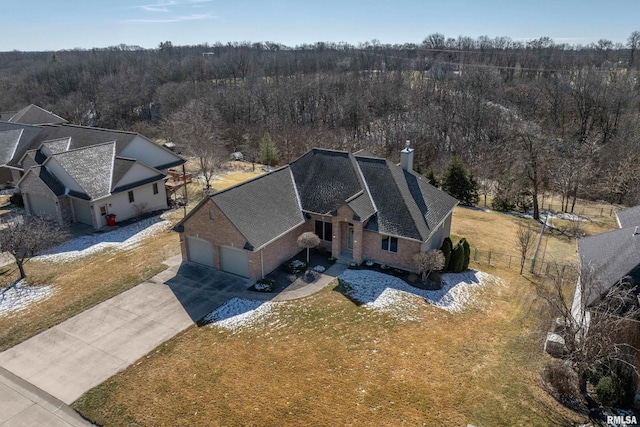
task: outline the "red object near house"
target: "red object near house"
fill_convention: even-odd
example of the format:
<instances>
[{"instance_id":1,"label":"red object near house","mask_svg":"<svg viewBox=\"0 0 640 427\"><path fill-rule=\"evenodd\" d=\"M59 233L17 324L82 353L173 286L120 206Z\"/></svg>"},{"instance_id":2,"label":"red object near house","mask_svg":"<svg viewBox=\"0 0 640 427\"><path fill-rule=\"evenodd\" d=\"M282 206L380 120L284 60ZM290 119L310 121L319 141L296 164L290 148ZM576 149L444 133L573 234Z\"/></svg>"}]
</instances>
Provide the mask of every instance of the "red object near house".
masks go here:
<instances>
[{"instance_id":1,"label":"red object near house","mask_svg":"<svg viewBox=\"0 0 640 427\"><path fill-rule=\"evenodd\" d=\"M110 215L106 215L106 221L108 226L115 226L116 222L116 215L112 214L108 214Z\"/></svg>"}]
</instances>

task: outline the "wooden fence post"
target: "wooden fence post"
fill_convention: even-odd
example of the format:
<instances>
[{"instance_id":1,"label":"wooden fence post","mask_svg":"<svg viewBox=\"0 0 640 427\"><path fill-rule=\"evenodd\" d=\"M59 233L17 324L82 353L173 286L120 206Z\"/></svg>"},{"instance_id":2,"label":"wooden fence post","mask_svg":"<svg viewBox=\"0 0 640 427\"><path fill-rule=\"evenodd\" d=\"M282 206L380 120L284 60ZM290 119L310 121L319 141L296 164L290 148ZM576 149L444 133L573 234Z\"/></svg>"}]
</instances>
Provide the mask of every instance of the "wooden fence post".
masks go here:
<instances>
[{"instance_id":1,"label":"wooden fence post","mask_svg":"<svg viewBox=\"0 0 640 427\"><path fill-rule=\"evenodd\" d=\"M489 251L488 254L488 265L491 265L491 251Z\"/></svg>"}]
</instances>

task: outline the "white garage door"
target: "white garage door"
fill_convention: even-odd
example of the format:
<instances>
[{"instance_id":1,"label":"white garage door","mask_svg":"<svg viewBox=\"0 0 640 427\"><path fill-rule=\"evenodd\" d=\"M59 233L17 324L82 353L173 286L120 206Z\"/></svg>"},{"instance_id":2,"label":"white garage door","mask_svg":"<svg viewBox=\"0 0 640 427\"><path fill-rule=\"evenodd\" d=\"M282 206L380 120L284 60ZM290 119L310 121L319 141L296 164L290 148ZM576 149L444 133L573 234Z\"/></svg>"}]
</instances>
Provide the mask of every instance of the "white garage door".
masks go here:
<instances>
[{"instance_id":1,"label":"white garage door","mask_svg":"<svg viewBox=\"0 0 640 427\"><path fill-rule=\"evenodd\" d=\"M211 243L205 240L200 239L192 237L187 237L186 240L187 252L188 260L196 263L211 267L214 267L213 258L213 249Z\"/></svg>"},{"instance_id":2,"label":"white garage door","mask_svg":"<svg viewBox=\"0 0 640 427\"><path fill-rule=\"evenodd\" d=\"M87 202L73 199L73 205L75 216L76 222L85 224L93 226L93 217L89 202Z\"/></svg>"},{"instance_id":3,"label":"white garage door","mask_svg":"<svg viewBox=\"0 0 640 427\"><path fill-rule=\"evenodd\" d=\"M30 211L31 214L39 216L47 216L55 220L59 219L56 207L55 201L37 195L29 194L28 199Z\"/></svg>"},{"instance_id":4,"label":"white garage door","mask_svg":"<svg viewBox=\"0 0 640 427\"><path fill-rule=\"evenodd\" d=\"M239 249L223 246L219 246L220 254L220 258L221 270L245 277L249 277L249 271L248 252Z\"/></svg>"}]
</instances>

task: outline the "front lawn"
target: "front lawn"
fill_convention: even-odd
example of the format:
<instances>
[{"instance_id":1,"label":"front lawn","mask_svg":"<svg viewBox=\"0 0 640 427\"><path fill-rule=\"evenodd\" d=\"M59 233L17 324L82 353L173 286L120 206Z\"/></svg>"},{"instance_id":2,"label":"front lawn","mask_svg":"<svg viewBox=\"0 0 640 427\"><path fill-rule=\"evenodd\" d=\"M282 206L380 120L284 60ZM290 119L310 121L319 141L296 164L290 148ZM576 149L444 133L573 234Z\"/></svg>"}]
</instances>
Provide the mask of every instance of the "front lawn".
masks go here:
<instances>
[{"instance_id":1,"label":"front lawn","mask_svg":"<svg viewBox=\"0 0 640 427\"><path fill-rule=\"evenodd\" d=\"M240 328L217 325L190 328L82 397L74 405L82 414L102 425L149 425L160 426L193 425L229 426L240 425L444 425L571 425L581 419L559 405L541 389L539 371L544 361L538 336L532 333L538 326L532 312L526 282L515 279L510 284L479 287L463 312L453 313L422 302L409 321L393 313L355 304L340 292L336 282L316 295L292 302L273 304L252 322L240 322Z\"/></svg>"},{"instance_id":2,"label":"front lawn","mask_svg":"<svg viewBox=\"0 0 640 427\"><path fill-rule=\"evenodd\" d=\"M397 310L377 310L374 304L362 304L352 301L337 281L314 296L286 303L268 303L257 308L237 300L232 307L213 316L217 324L189 328L119 374L85 394L73 405L85 416L102 425L138 425L143 426L208 425L214 426L259 425L475 425L569 426L585 420L561 406L541 388L540 371L549 358L541 351L547 325L541 325L530 282L539 279L531 275L519 276L517 268L495 267L473 263L470 267L500 277L502 284L474 287L462 311L448 311L412 297L410 316L398 316ZM452 232L485 249L516 254L513 241L518 222L523 220L507 215L456 208ZM562 236L550 237L546 253L562 261L575 260L575 241ZM261 315L232 320L236 310L255 310Z\"/></svg>"}]
</instances>

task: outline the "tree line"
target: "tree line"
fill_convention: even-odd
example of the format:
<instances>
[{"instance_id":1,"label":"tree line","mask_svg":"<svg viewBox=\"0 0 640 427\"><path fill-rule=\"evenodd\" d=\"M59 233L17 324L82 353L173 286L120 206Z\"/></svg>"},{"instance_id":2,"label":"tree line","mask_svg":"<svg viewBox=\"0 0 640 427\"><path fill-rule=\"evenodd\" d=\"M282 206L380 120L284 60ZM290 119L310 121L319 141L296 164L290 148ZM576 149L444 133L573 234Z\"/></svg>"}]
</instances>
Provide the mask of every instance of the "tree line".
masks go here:
<instances>
[{"instance_id":1,"label":"tree line","mask_svg":"<svg viewBox=\"0 0 640 427\"><path fill-rule=\"evenodd\" d=\"M0 53L0 111L11 111L33 103L55 112L73 123L137 131L151 137L171 139L180 146L202 145L221 160L230 151L242 151L247 159L258 160L268 151L270 163L287 163L313 146L350 150L363 148L394 161L407 139L415 149L417 171L442 177L451 158L459 158L476 179L480 196L493 195L499 206L531 208L537 217L539 195L552 190L563 197L563 208L571 211L577 196L633 205L640 196L640 109L639 62L640 31L630 35L625 46L604 39L588 46L559 45L547 37L520 43L506 37L448 38L438 33L427 36L421 44L388 45L373 41L356 45L341 43L320 43L290 47L271 42L175 46L169 40L152 49L123 45L103 49Z\"/></svg>"}]
</instances>

